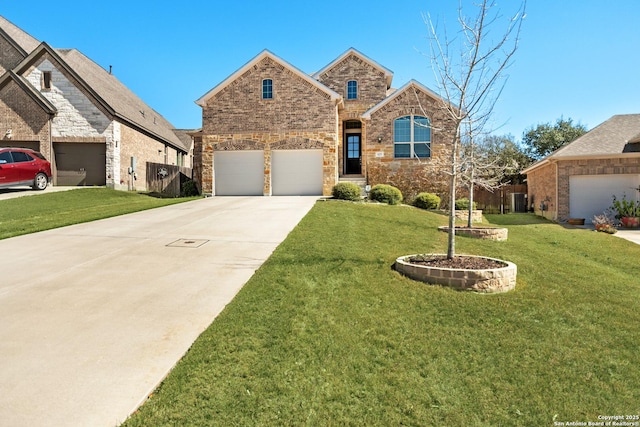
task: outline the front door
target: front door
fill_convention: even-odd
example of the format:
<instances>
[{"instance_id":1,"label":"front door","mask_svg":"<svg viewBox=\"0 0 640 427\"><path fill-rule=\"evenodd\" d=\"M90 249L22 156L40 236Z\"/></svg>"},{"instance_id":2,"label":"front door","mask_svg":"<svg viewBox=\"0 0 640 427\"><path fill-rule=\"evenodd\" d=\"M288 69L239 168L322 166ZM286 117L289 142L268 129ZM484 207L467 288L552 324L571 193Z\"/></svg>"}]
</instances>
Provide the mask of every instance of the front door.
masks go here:
<instances>
[{"instance_id":1,"label":"front door","mask_svg":"<svg viewBox=\"0 0 640 427\"><path fill-rule=\"evenodd\" d=\"M345 170L345 174L361 174L361 134L347 134L346 136L347 142L345 146L346 154Z\"/></svg>"}]
</instances>

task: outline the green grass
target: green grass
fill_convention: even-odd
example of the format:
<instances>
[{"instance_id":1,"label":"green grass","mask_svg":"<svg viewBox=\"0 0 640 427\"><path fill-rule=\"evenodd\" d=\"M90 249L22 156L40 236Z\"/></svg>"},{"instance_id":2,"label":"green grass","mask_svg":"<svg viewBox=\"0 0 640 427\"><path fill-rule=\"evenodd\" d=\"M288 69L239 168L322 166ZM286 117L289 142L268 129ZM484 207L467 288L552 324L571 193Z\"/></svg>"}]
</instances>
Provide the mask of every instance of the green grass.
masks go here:
<instances>
[{"instance_id":1,"label":"green grass","mask_svg":"<svg viewBox=\"0 0 640 427\"><path fill-rule=\"evenodd\" d=\"M640 278L640 247L617 237L580 229L567 229L529 215L488 216L489 222L509 227L509 241L493 242L457 237L458 252L509 259L518 265L518 283L514 292L492 295L465 293L412 281L391 270L395 257L418 252L445 252L446 234L435 230L446 222L446 217L408 207L328 202L319 202L199 339L143 407L126 422L125 426L246 426L250 425L369 426L407 425L412 426L552 426L554 421L598 421L598 415L637 414L640 408Z\"/></svg>"},{"instance_id":2,"label":"green grass","mask_svg":"<svg viewBox=\"0 0 640 427\"><path fill-rule=\"evenodd\" d=\"M12 237L60 227L124 214L192 200L183 198L165 199L156 198L138 193L119 191L102 188L90 188L30 196L4 200L0 200L0 239Z\"/></svg>"}]
</instances>

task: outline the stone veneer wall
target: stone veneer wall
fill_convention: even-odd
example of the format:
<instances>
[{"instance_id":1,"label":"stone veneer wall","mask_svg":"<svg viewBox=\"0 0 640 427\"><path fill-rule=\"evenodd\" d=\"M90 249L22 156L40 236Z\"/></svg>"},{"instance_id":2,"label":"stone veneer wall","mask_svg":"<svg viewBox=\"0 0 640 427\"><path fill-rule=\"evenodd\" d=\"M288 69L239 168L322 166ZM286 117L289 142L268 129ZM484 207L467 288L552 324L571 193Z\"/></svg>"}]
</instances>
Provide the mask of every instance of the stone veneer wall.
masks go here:
<instances>
[{"instance_id":1,"label":"stone veneer wall","mask_svg":"<svg viewBox=\"0 0 640 427\"><path fill-rule=\"evenodd\" d=\"M324 153L323 194L329 195L337 179L336 166L337 160L338 120L337 107L328 94L268 57L258 63L219 92L203 108L203 134L201 143L196 140L194 148L194 162L202 164L202 168L194 174L204 194L213 194L213 159L216 150L265 149L265 177L264 194L269 195L271 190L270 169L271 159L270 152L272 144L277 144L282 150L286 145L297 149L318 148L321 143ZM273 79L273 99L262 99L262 79Z\"/></svg>"},{"instance_id":2,"label":"stone veneer wall","mask_svg":"<svg viewBox=\"0 0 640 427\"><path fill-rule=\"evenodd\" d=\"M583 175L604 175L627 174L640 174L640 157L628 157L625 158L585 159L576 160L558 161L558 214L556 219L562 220L568 219L570 214L570 176Z\"/></svg>"},{"instance_id":3,"label":"stone veneer wall","mask_svg":"<svg viewBox=\"0 0 640 427\"><path fill-rule=\"evenodd\" d=\"M343 96L344 105L339 112L339 141L338 155L339 175L344 174L344 136L343 123L347 120L359 120L363 113L383 100L387 93L387 85L384 72L376 68L353 53L319 76L318 80L325 85ZM358 82L358 98L354 100L347 99L347 83L350 79ZM366 174L366 163L364 159L364 148L367 138L366 129L364 125L361 130L362 152L363 159L362 166L362 173Z\"/></svg>"},{"instance_id":4,"label":"stone veneer wall","mask_svg":"<svg viewBox=\"0 0 640 427\"><path fill-rule=\"evenodd\" d=\"M45 157L50 160L53 158L52 153L50 129L50 116L28 95L14 82L14 81L10 80L4 87L0 88L0 138L3 146L16 145L20 145L19 142L29 142L39 144L40 150ZM12 132L12 137L10 140L4 135L9 128Z\"/></svg>"}]
</instances>

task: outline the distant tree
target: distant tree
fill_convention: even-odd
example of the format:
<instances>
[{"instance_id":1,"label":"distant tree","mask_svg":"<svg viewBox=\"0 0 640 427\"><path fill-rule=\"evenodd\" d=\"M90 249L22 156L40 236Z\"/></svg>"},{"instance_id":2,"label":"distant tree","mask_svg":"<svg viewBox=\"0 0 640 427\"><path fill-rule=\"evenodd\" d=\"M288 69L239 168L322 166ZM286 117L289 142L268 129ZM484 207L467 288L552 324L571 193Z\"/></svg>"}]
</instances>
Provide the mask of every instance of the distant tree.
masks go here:
<instances>
[{"instance_id":1,"label":"distant tree","mask_svg":"<svg viewBox=\"0 0 640 427\"><path fill-rule=\"evenodd\" d=\"M499 184L522 184L525 177L518 172L532 163L532 159L527 155L522 147L516 143L512 135L504 135L500 136L494 135L489 135L480 143L480 149L485 153L484 156L500 167L501 172L497 180Z\"/></svg>"},{"instance_id":2,"label":"distant tree","mask_svg":"<svg viewBox=\"0 0 640 427\"><path fill-rule=\"evenodd\" d=\"M526 147L525 151L528 156L535 160L542 159L555 151L573 141L587 132L586 127L580 123L574 124L571 118L565 120L561 117L553 125L550 123L540 124L525 131L523 135L522 144Z\"/></svg>"},{"instance_id":3,"label":"distant tree","mask_svg":"<svg viewBox=\"0 0 640 427\"><path fill-rule=\"evenodd\" d=\"M482 188L492 192L507 184L514 183L521 183L523 178L518 171L529 164L530 160L513 140L512 136L502 136L486 135L475 139L471 144L468 140L462 144L461 163L461 181L468 187L469 197L469 204L468 227L472 227L472 214L475 188ZM467 139L470 133L465 133L463 139Z\"/></svg>"}]
</instances>

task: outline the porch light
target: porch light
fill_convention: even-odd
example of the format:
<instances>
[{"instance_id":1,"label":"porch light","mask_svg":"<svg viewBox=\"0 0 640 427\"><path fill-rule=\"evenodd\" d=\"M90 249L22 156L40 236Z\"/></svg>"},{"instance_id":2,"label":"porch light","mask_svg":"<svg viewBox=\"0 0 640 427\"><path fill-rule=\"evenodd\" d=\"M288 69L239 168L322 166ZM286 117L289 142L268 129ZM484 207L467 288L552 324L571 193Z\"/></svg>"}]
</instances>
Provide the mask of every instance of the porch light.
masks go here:
<instances>
[{"instance_id":1,"label":"porch light","mask_svg":"<svg viewBox=\"0 0 640 427\"><path fill-rule=\"evenodd\" d=\"M382 137L381 135L377 137L377 142L380 143L382 142Z\"/></svg>"}]
</instances>

